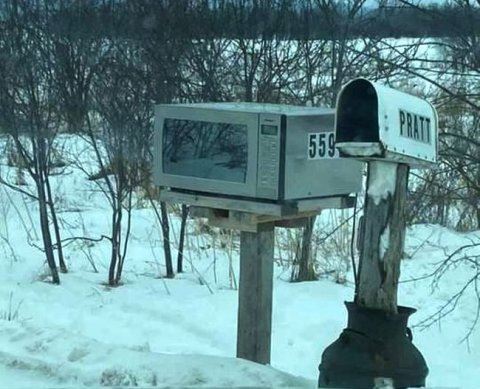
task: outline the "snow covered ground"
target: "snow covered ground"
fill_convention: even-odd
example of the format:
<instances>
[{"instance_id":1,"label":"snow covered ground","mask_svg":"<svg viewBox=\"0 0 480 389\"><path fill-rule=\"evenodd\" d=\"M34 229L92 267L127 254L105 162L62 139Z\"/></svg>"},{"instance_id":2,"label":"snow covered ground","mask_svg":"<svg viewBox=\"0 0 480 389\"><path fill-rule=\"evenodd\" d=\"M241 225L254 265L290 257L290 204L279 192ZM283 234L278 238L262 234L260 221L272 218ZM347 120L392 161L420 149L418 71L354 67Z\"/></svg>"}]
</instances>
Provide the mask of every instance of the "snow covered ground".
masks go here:
<instances>
[{"instance_id":1,"label":"snow covered ground","mask_svg":"<svg viewBox=\"0 0 480 389\"><path fill-rule=\"evenodd\" d=\"M186 272L171 280L159 278L164 272L160 231L152 211L139 202L134 212L132 239L124 272L124 285L115 289L105 286L109 256L108 242L89 243L76 241L65 247L70 273L61 276L61 286L54 286L44 281L46 272L42 253L34 246L41 244L29 219L38 225L35 203L0 186L0 341L0 388L31 387L70 387L82 385L195 386L264 386L315 387L322 352L340 333L347 321L343 301L351 300L353 293L351 282L341 286L329 279L295 284L288 282L289 271L278 263L275 269L272 356L271 368L235 359L237 292L232 286L238 280L238 242L234 241L234 251L221 247L223 237L217 237L216 245L192 220L188 225ZM455 311L430 328L413 327L414 341L426 358L430 371L428 387L479 388L480 375L480 328L474 331L467 342L461 342L476 315L476 302L473 292L468 290ZM110 216L107 204L96 188L79 170L69 167L62 175L54 178L57 200L65 231L63 236L85 236L96 238L108 232ZM403 262L402 279L407 281L431 273L439 261L458 246L480 238L480 233L459 234L437 226L418 225L408 230L406 253L411 257ZM443 305L472 274L470 267L456 266L432 291L430 279L401 283L399 303L420 309L411 319L411 324L419 323ZM81 142L75 142L73 153L81 152ZM173 216L174 233L178 235L178 220ZM94 260L99 273L95 273L88 259ZM16 315L14 320L5 320L8 311ZM237 278L233 280L229 272L230 263ZM2 175L9 171L3 166Z\"/></svg>"}]
</instances>

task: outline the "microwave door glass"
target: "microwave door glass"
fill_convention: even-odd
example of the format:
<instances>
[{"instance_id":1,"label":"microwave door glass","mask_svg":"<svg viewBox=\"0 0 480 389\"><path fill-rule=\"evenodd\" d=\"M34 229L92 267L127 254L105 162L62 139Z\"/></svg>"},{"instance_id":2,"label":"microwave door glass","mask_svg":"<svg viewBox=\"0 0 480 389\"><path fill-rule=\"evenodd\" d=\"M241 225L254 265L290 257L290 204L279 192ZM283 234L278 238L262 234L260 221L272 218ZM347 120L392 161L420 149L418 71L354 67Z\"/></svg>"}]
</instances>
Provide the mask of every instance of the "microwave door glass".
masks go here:
<instances>
[{"instance_id":1,"label":"microwave door glass","mask_svg":"<svg viewBox=\"0 0 480 389\"><path fill-rule=\"evenodd\" d=\"M248 129L246 125L237 124L166 118L164 122L163 135L163 172L172 175L194 177L233 182L245 183L246 179L248 152Z\"/></svg>"}]
</instances>

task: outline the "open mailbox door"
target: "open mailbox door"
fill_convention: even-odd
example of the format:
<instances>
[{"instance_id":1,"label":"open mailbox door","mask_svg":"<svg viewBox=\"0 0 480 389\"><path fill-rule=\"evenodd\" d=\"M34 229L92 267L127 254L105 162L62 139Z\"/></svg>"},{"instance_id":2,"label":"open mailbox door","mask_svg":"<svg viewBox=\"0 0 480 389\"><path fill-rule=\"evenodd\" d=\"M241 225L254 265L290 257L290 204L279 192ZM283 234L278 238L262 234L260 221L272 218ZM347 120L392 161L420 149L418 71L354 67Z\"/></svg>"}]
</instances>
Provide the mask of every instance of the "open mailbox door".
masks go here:
<instances>
[{"instance_id":1,"label":"open mailbox door","mask_svg":"<svg viewBox=\"0 0 480 389\"><path fill-rule=\"evenodd\" d=\"M362 78L358 78L351 81L344 86L338 96L337 101L335 120L336 146L340 152L341 156L367 160L381 160L404 163L416 168L427 167L437 162L438 117L435 108L427 101L417 97L370 81Z\"/></svg>"}]
</instances>

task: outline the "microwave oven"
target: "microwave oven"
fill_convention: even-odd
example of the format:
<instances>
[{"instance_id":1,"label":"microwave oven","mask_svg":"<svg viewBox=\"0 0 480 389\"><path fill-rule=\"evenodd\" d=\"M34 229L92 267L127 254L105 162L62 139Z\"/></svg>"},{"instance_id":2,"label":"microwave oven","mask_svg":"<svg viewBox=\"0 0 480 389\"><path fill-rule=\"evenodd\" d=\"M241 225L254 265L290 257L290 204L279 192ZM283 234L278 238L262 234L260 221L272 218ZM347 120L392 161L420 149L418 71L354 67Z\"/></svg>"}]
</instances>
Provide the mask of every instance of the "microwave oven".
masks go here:
<instances>
[{"instance_id":1,"label":"microwave oven","mask_svg":"<svg viewBox=\"0 0 480 389\"><path fill-rule=\"evenodd\" d=\"M360 191L362 183L362 163L351 159L341 159L335 147L334 120L334 109L253 103L200 103L196 104L174 104L156 105L155 110L154 163L153 176L156 185L174 190L211 196L245 198L261 201L274 202L344 195Z\"/></svg>"}]
</instances>

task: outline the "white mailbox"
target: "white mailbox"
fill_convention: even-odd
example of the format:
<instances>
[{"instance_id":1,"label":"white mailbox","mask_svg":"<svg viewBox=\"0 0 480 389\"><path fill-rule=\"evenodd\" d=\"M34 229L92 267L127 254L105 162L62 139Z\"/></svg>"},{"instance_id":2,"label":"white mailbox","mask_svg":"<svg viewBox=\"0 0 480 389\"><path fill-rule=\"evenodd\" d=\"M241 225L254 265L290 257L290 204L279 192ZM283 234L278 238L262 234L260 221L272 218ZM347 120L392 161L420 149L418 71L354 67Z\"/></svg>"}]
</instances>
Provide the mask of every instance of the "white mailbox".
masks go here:
<instances>
[{"instance_id":1,"label":"white mailbox","mask_svg":"<svg viewBox=\"0 0 480 389\"><path fill-rule=\"evenodd\" d=\"M362 78L358 78L351 81L344 86L338 96L335 117L336 146L340 151L341 156L369 160L383 160L409 164L413 167L427 167L437 162L437 146L438 118L435 108L428 102L422 99L370 81Z\"/></svg>"}]
</instances>

